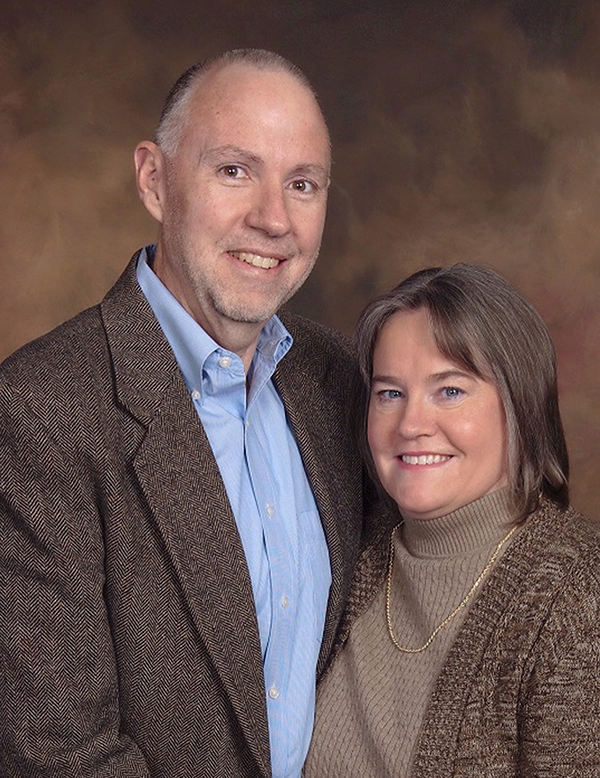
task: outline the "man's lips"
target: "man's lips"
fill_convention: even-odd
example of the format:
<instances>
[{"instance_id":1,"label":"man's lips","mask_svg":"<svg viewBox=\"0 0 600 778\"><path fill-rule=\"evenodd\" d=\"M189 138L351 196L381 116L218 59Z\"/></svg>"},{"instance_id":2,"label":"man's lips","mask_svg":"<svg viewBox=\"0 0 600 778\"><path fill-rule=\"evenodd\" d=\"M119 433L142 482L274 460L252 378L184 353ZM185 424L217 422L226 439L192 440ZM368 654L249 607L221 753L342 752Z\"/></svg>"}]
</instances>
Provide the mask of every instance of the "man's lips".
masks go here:
<instances>
[{"instance_id":1,"label":"man's lips","mask_svg":"<svg viewBox=\"0 0 600 778\"><path fill-rule=\"evenodd\" d=\"M276 257L263 255L245 251L229 251L228 253L232 256L254 267L265 269L269 269L277 267L282 260Z\"/></svg>"},{"instance_id":2,"label":"man's lips","mask_svg":"<svg viewBox=\"0 0 600 778\"><path fill-rule=\"evenodd\" d=\"M400 460L405 464L423 466L439 464L443 462L449 461L452 457L448 455L434 454L420 454L416 455L404 454L399 456Z\"/></svg>"}]
</instances>

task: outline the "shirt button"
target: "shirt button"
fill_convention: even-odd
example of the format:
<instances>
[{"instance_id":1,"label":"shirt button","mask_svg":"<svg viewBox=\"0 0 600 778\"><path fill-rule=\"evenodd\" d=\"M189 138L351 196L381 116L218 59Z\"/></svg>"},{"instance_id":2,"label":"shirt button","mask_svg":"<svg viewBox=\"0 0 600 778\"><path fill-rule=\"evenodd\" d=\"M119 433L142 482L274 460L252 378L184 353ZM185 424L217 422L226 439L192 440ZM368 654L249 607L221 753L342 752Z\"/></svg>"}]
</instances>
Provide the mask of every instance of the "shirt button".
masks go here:
<instances>
[{"instance_id":1,"label":"shirt button","mask_svg":"<svg viewBox=\"0 0 600 778\"><path fill-rule=\"evenodd\" d=\"M275 511L274 510L273 506L269 505L267 505L267 508L266 508L268 516L271 517L273 516Z\"/></svg>"},{"instance_id":2,"label":"shirt button","mask_svg":"<svg viewBox=\"0 0 600 778\"><path fill-rule=\"evenodd\" d=\"M281 604L283 608L287 608L289 604L289 598L285 595L282 597Z\"/></svg>"},{"instance_id":3,"label":"shirt button","mask_svg":"<svg viewBox=\"0 0 600 778\"><path fill-rule=\"evenodd\" d=\"M220 367L225 368L226 368L230 367L231 363L231 358L227 356L224 356L219 359L218 364L219 362Z\"/></svg>"},{"instance_id":4,"label":"shirt button","mask_svg":"<svg viewBox=\"0 0 600 778\"><path fill-rule=\"evenodd\" d=\"M276 685L271 685L273 686L269 689L268 694L271 699L277 699L279 695L279 690Z\"/></svg>"},{"instance_id":5,"label":"shirt button","mask_svg":"<svg viewBox=\"0 0 600 778\"><path fill-rule=\"evenodd\" d=\"M200 397L201 396L199 391L198 390L194 390L191 395L193 400L198 400Z\"/></svg>"}]
</instances>

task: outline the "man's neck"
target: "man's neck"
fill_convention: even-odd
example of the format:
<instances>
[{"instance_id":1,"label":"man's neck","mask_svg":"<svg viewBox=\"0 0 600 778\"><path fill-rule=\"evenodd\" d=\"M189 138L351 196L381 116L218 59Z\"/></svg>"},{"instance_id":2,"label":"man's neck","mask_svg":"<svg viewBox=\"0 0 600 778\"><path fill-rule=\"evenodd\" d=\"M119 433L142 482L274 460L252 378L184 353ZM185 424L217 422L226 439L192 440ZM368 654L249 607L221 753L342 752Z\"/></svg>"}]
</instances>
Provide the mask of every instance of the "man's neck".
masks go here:
<instances>
[{"instance_id":1,"label":"man's neck","mask_svg":"<svg viewBox=\"0 0 600 778\"><path fill-rule=\"evenodd\" d=\"M266 322L242 322L227 318L214 311L206 311L202 309L191 291L180 283L180 279L171 272L168 265L163 262L160 241L154 259L150 266L156 275L189 314L219 346L238 355L243 363L244 369L247 375L253 359L261 332Z\"/></svg>"}]
</instances>

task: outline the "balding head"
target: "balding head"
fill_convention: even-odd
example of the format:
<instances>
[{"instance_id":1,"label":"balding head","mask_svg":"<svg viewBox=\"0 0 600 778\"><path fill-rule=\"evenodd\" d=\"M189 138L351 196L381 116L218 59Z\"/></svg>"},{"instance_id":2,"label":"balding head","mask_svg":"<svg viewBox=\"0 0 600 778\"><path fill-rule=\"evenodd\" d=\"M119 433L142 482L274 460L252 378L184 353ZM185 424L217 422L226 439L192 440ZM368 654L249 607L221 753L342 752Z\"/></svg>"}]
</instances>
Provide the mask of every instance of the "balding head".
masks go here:
<instances>
[{"instance_id":1,"label":"balding head","mask_svg":"<svg viewBox=\"0 0 600 778\"><path fill-rule=\"evenodd\" d=\"M232 65L241 65L256 70L286 73L309 92L318 106L318 99L312 86L303 71L283 56L269 50L248 48L249 49L234 49L194 64L180 76L171 89L164 104L156 131L155 140L167 157L171 157L176 153L188 116L190 102L204 78L209 74ZM318 110L323 115L319 106ZM323 121L326 128L324 116Z\"/></svg>"}]
</instances>

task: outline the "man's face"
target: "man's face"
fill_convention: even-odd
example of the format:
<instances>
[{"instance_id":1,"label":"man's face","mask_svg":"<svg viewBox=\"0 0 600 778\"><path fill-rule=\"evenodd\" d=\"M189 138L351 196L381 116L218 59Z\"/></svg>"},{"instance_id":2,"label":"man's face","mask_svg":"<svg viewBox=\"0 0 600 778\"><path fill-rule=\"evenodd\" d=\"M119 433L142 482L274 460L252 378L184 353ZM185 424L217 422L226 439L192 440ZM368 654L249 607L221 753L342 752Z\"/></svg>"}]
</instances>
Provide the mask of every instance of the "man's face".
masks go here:
<instances>
[{"instance_id":1,"label":"man's face","mask_svg":"<svg viewBox=\"0 0 600 778\"><path fill-rule=\"evenodd\" d=\"M302 285L317 259L324 224L330 165L329 136L314 97L288 73L263 71L237 63L216 69L205 77L192 97L189 112L175 155L166 161L160 240L154 269L177 299L216 340L227 322L264 323Z\"/></svg>"}]
</instances>

